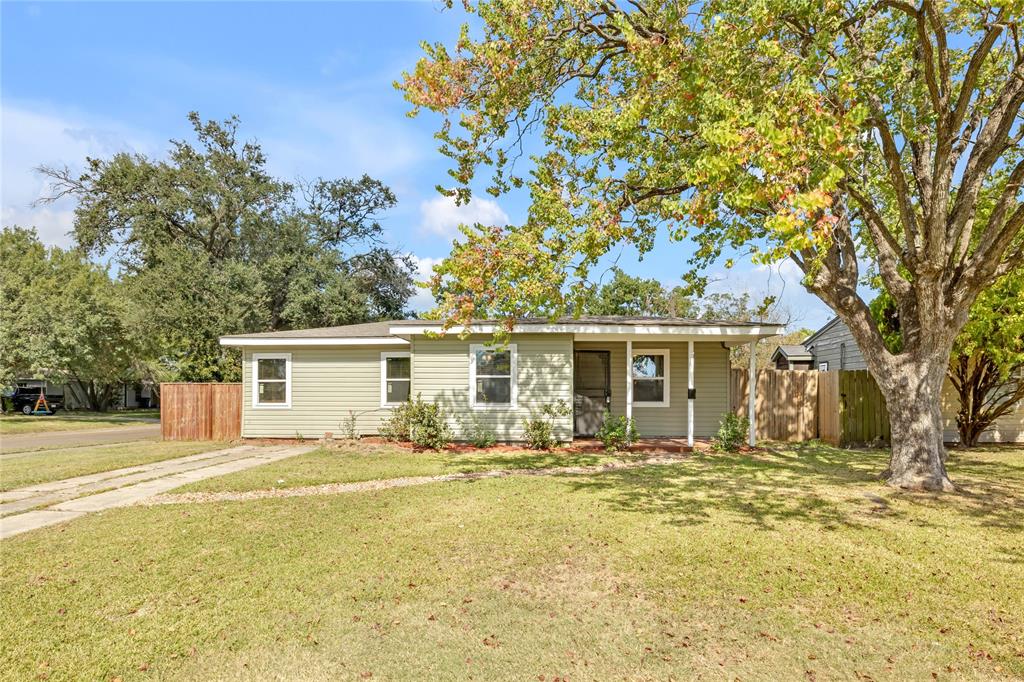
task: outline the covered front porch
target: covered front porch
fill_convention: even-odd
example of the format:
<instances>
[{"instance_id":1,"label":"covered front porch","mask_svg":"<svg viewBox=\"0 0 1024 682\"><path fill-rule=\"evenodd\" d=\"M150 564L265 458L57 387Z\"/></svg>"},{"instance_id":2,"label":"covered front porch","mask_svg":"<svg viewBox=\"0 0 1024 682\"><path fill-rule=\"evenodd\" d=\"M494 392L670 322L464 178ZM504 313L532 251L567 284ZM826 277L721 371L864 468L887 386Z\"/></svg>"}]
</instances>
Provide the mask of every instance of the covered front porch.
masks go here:
<instances>
[{"instance_id":1,"label":"covered front porch","mask_svg":"<svg viewBox=\"0 0 1024 682\"><path fill-rule=\"evenodd\" d=\"M707 441L716 433L722 416L730 410L729 349L740 343L748 343L753 358L758 337L730 340L670 336L630 335L626 337L595 339L576 334L573 347L573 424L574 442L585 442L596 434L607 414L633 419L641 438L650 449L672 451L691 450L703 440ZM748 407L750 426L748 441L753 446L755 429L754 399L752 394ZM756 368L752 360L749 370L752 374Z\"/></svg>"}]
</instances>

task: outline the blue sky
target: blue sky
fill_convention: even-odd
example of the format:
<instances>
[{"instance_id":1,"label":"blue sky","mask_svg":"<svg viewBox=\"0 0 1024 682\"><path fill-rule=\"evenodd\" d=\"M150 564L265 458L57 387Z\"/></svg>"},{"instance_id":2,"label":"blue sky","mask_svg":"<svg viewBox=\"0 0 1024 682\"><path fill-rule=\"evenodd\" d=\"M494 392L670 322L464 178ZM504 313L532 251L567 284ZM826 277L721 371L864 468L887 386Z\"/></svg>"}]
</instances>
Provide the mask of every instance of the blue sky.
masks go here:
<instances>
[{"instance_id":1,"label":"blue sky","mask_svg":"<svg viewBox=\"0 0 1024 682\"><path fill-rule=\"evenodd\" d=\"M46 186L32 168L40 164L80 166L86 156L105 156L124 149L157 156L166 152L168 139L188 137L187 112L195 109L205 118L241 117L243 137L262 142L272 173L287 179L371 175L391 185L400 203L384 220L389 243L416 256L425 271L447 254L459 222L521 221L529 197L514 194L494 200L480 198L458 209L433 189L448 183L447 160L437 152L433 136L439 120L430 114L407 118L408 106L391 84L419 58L421 40L452 43L465 16L436 2L200 3L57 3L3 2L0 6L0 126L3 224L35 225L46 242L67 245L73 204L31 207ZM795 267L768 268L742 263L730 271L715 272L715 290L779 295L799 326L817 327L831 317L826 307L800 287ZM628 272L678 284L690 248L664 240L641 264L627 248L618 261ZM413 301L418 308L429 307L429 296L423 292Z\"/></svg>"}]
</instances>

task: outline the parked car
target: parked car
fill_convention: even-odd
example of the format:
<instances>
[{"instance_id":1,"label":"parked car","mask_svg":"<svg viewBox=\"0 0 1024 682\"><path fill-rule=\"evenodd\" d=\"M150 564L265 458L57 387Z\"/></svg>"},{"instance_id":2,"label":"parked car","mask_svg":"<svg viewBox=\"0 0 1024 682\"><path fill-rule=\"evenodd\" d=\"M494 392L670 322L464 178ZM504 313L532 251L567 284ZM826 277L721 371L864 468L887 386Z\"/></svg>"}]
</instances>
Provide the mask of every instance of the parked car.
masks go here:
<instances>
[{"instance_id":1,"label":"parked car","mask_svg":"<svg viewBox=\"0 0 1024 682\"><path fill-rule=\"evenodd\" d=\"M15 391L8 399L14 411L19 411L26 415L30 415L34 413L36 404L40 396L40 389L31 387L18 387ZM45 395L45 399L49 409L49 414L55 414L63 405L62 396L52 395Z\"/></svg>"}]
</instances>

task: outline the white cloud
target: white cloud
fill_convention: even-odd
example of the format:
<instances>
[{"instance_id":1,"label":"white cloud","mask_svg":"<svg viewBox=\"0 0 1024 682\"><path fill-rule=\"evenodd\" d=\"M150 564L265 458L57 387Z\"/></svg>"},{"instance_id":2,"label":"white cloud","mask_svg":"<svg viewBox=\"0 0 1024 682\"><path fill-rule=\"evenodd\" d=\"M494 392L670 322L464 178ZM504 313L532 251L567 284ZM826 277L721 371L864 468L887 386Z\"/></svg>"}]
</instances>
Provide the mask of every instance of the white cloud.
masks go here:
<instances>
[{"instance_id":1,"label":"white cloud","mask_svg":"<svg viewBox=\"0 0 1024 682\"><path fill-rule=\"evenodd\" d=\"M456 236L459 224L508 225L509 217L496 202L481 198L474 198L467 204L457 205L452 197L439 196L430 200L424 201L420 204L421 222L421 231L446 237Z\"/></svg>"},{"instance_id":2,"label":"white cloud","mask_svg":"<svg viewBox=\"0 0 1024 682\"><path fill-rule=\"evenodd\" d=\"M414 278L417 283L425 283L432 275L435 267L442 262L443 258L420 257L410 253L417 267L417 272ZM435 306L436 302L429 289L420 287L417 287L416 291L409 301L409 307L413 310L419 312L424 312L429 310Z\"/></svg>"},{"instance_id":3,"label":"white cloud","mask_svg":"<svg viewBox=\"0 0 1024 682\"><path fill-rule=\"evenodd\" d=\"M84 117L47 112L39 108L5 102L0 109L0 173L2 177L2 194L0 198L0 218L3 226L17 225L36 228L42 241L50 245L68 246L72 240L68 234L73 226L74 201L67 198L46 206L32 206L34 202L47 193L47 180L34 170L40 165L81 167L87 156L109 156L120 151L141 151L151 146L145 137L117 123L91 120Z\"/></svg>"}]
</instances>

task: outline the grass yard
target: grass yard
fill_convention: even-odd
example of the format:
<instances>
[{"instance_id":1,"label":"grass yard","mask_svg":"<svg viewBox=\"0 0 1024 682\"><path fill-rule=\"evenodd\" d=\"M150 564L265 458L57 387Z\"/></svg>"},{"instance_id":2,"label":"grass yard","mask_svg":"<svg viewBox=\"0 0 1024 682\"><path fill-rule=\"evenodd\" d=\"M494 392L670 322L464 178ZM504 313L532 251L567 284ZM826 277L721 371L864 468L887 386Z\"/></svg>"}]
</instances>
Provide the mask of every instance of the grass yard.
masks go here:
<instances>
[{"instance_id":1,"label":"grass yard","mask_svg":"<svg viewBox=\"0 0 1024 682\"><path fill-rule=\"evenodd\" d=\"M394 446L361 443L357 445L340 444L330 448L320 448L309 453L229 475L204 480L181 487L173 492L206 492L243 491L274 488L288 488L333 483L344 483L412 476L428 476L500 469L534 469L558 466L591 466L614 460L636 459L636 455L613 455L549 452L536 452L525 450L486 450L457 453L417 452Z\"/></svg>"},{"instance_id":2,"label":"grass yard","mask_svg":"<svg viewBox=\"0 0 1024 682\"><path fill-rule=\"evenodd\" d=\"M138 441L116 444L0 454L0 492L39 483L89 474L185 456L226 447L226 443L208 442L177 442Z\"/></svg>"},{"instance_id":3,"label":"grass yard","mask_svg":"<svg viewBox=\"0 0 1024 682\"><path fill-rule=\"evenodd\" d=\"M964 492L938 497L889 491L872 477L884 464L884 454L809 446L753 455L698 455L675 464L576 476L509 477L331 496L117 509L2 541L0 606L10 627L0 628L0 676L10 679L467 679L594 680L617 679L1020 679L1024 672L1024 449L992 449L952 456L949 470Z\"/></svg>"},{"instance_id":4,"label":"grass yard","mask_svg":"<svg viewBox=\"0 0 1024 682\"><path fill-rule=\"evenodd\" d=\"M103 413L89 412L67 412L61 411L54 415L34 415L10 414L0 415L0 435L10 435L64 431L85 430L108 428L124 425L138 425L144 423L140 418L159 419L159 410L132 410L134 411Z\"/></svg>"}]
</instances>

